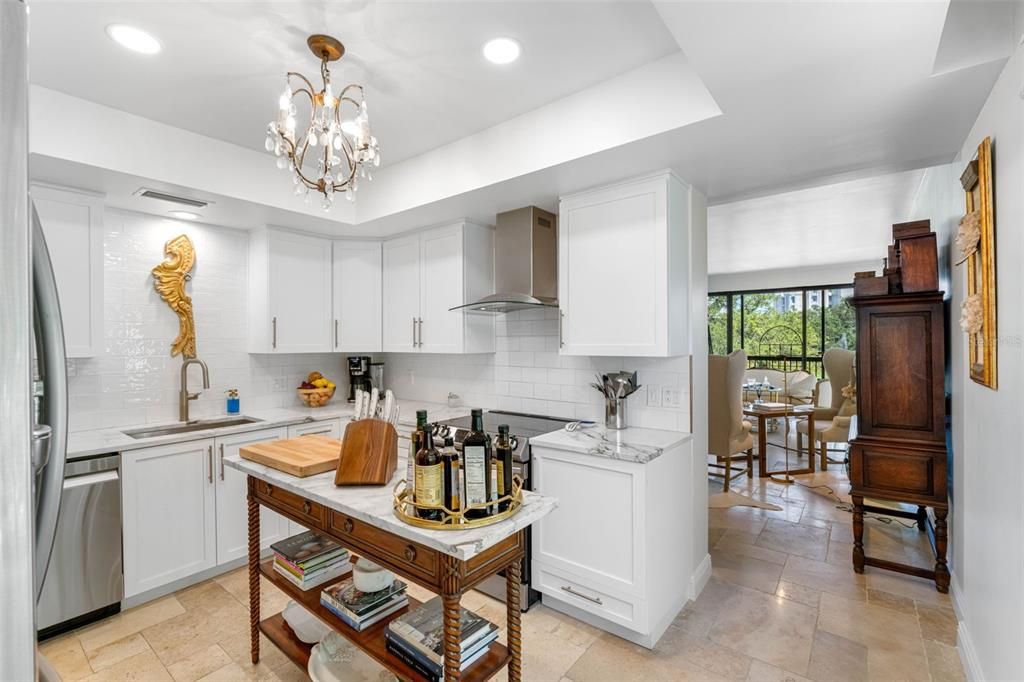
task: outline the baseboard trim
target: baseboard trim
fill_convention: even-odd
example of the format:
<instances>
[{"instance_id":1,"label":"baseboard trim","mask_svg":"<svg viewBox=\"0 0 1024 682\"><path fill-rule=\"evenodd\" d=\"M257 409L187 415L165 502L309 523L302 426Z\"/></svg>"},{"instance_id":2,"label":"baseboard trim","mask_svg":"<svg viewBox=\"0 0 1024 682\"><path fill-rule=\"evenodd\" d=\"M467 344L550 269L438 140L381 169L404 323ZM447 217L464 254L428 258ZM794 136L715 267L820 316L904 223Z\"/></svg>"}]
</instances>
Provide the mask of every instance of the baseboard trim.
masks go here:
<instances>
[{"instance_id":1,"label":"baseboard trim","mask_svg":"<svg viewBox=\"0 0 1024 682\"><path fill-rule=\"evenodd\" d=\"M712 566L710 554L706 554L691 577L689 596L690 600L696 600L710 579L712 574Z\"/></svg>"},{"instance_id":2,"label":"baseboard trim","mask_svg":"<svg viewBox=\"0 0 1024 682\"><path fill-rule=\"evenodd\" d=\"M966 605L963 594L960 589L959 582L954 574L951 581L951 598L955 614L958 621L957 636L957 648L967 681L980 681L985 679L979 658L968 627Z\"/></svg>"}]
</instances>

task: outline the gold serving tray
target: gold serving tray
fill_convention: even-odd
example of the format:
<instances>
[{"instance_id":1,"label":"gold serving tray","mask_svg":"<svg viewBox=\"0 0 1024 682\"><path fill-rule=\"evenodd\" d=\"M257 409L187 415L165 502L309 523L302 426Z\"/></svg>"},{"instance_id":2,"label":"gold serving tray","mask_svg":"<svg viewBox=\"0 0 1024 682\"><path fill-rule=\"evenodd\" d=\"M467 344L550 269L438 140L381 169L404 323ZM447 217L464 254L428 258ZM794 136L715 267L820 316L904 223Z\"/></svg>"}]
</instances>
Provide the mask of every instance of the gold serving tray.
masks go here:
<instances>
[{"instance_id":1,"label":"gold serving tray","mask_svg":"<svg viewBox=\"0 0 1024 682\"><path fill-rule=\"evenodd\" d=\"M435 530L463 530L491 525L507 519L516 514L522 505L522 478L513 475L513 486L512 493L485 504L471 505L456 512L440 505L432 505L418 504L410 498L410 491L404 487L406 483L404 479L397 484L393 492L393 507L396 516L404 522L417 527ZM506 501L510 503L508 510L490 516L477 519L471 519L464 517L467 511L475 509L485 509ZM433 509L442 511L442 521L435 521L421 518L414 514L417 509Z\"/></svg>"}]
</instances>

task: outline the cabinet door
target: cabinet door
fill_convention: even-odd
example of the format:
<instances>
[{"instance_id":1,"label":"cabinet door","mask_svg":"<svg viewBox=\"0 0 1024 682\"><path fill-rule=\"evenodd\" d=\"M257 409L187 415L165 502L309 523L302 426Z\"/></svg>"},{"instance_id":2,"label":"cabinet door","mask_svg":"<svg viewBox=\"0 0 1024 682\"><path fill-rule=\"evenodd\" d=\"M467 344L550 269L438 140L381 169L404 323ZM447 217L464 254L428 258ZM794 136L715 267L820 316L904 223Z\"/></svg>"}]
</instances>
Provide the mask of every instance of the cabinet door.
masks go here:
<instances>
[{"instance_id":1,"label":"cabinet door","mask_svg":"<svg viewBox=\"0 0 1024 682\"><path fill-rule=\"evenodd\" d=\"M184 578L214 566L216 562L216 527L213 440L209 439L125 452L122 456L123 539L125 596L130 597Z\"/></svg>"},{"instance_id":2,"label":"cabinet door","mask_svg":"<svg viewBox=\"0 0 1024 682\"><path fill-rule=\"evenodd\" d=\"M460 224L425 231L421 236L420 305L422 322L419 333L419 347L422 352L443 353L458 353L463 351L463 318L466 313L461 311L451 312L450 308L463 304L464 293L463 262L463 228Z\"/></svg>"},{"instance_id":3,"label":"cabinet door","mask_svg":"<svg viewBox=\"0 0 1024 682\"><path fill-rule=\"evenodd\" d=\"M279 353L298 352L328 352L332 349L331 282L331 241L324 239L275 231L270 233L268 267L270 323L275 331L271 349Z\"/></svg>"},{"instance_id":4,"label":"cabinet door","mask_svg":"<svg viewBox=\"0 0 1024 682\"><path fill-rule=\"evenodd\" d=\"M294 425L287 427L287 438L294 438L309 435L322 435L330 438L341 439L341 418L334 418L308 423Z\"/></svg>"},{"instance_id":5,"label":"cabinet door","mask_svg":"<svg viewBox=\"0 0 1024 682\"><path fill-rule=\"evenodd\" d=\"M247 476L238 470L227 467L222 463L225 457L238 454L242 447L252 444L287 438L286 428L275 428L216 438L216 519L217 565L247 556L248 536L247 493ZM260 545L262 549L286 537L287 529L286 519L266 507L260 506Z\"/></svg>"},{"instance_id":6,"label":"cabinet door","mask_svg":"<svg viewBox=\"0 0 1024 682\"><path fill-rule=\"evenodd\" d=\"M420 316L420 235L416 234L383 243L383 352L412 352L419 348L413 343L417 333L416 322Z\"/></svg>"},{"instance_id":7,"label":"cabinet door","mask_svg":"<svg viewBox=\"0 0 1024 682\"><path fill-rule=\"evenodd\" d=\"M64 331L67 357L71 358L96 356L102 352L103 329L103 202L99 196L45 187L33 187L31 194L47 244L55 275Z\"/></svg>"},{"instance_id":8,"label":"cabinet door","mask_svg":"<svg viewBox=\"0 0 1024 682\"><path fill-rule=\"evenodd\" d=\"M382 251L380 242L335 241L333 245L333 350L347 352L380 352L382 347Z\"/></svg>"},{"instance_id":9,"label":"cabinet door","mask_svg":"<svg viewBox=\"0 0 1024 682\"><path fill-rule=\"evenodd\" d=\"M666 354L667 322L667 192L665 180L628 184L603 192L570 197L561 202L559 230L559 292L562 321L561 353L573 355L645 356Z\"/></svg>"},{"instance_id":10,"label":"cabinet door","mask_svg":"<svg viewBox=\"0 0 1024 682\"><path fill-rule=\"evenodd\" d=\"M644 534L643 465L534 446L532 452L536 492L559 499L558 508L534 527L533 542L534 560L552 568L576 576L581 583L596 590L613 594L643 596Z\"/></svg>"}]
</instances>

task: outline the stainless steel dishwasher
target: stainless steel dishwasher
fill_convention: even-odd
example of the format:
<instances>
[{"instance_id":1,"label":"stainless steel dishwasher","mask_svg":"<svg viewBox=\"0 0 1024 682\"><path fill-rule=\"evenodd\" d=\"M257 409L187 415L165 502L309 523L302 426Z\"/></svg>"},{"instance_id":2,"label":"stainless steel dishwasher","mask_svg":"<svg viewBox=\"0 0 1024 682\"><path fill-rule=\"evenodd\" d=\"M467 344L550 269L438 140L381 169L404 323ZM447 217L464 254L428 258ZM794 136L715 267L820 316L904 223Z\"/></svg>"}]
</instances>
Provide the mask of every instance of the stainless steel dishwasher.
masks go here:
<instances>
[{"instance_id":1,"label":"stainless steel dishwasher","mask_svg":"<svg viewBox=\"0 0 1024 682\"><path fill-rule=\"evenodd\" d=\"M42 639L120 611L120 603L123 596L123 580L120 454L109 454L66 462L60 508L52 555L37 608L37 628Z\"/></svg>"}]
</instances>

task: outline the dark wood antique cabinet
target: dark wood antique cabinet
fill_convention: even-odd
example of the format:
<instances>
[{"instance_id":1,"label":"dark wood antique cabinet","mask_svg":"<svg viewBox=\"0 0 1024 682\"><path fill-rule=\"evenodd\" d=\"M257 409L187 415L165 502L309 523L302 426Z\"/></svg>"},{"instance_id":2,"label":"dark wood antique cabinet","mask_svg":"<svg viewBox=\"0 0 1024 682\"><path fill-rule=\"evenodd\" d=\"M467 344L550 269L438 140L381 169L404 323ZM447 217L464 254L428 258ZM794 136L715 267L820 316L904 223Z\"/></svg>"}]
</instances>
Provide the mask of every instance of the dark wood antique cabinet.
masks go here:
<instances>
[{"instance_id":1,"label":"dark wood antique cabinet","mask_svg":"<svg viewBox=\"0 0 1024 682\"><path fill-rule=\"evenodd\" d=\"M939 592L948 592L949 576L946 560L948 498L944 379L945 369L945 317L942 291L859 296L851 299L857 314L857 435L851 442L851 494L854 506L854 569L861 574L866 565L934 579ZM892 515L892 510L864 505L864 498L917 504L918 511L899 514L917 519L920 529L927 530L926 506L935 509L934 543L936 556L934 569L921 568L866 556L863 541L863 515L866 510Z\"/></svg>"}]
</instances>

